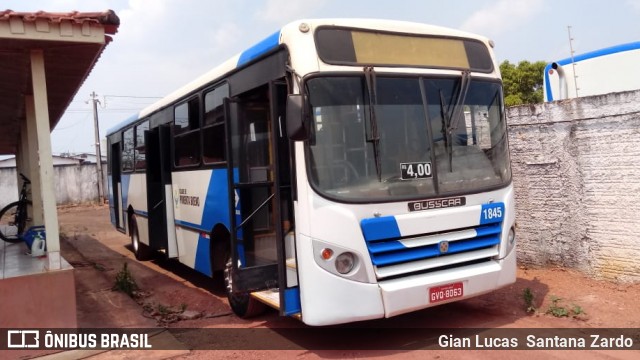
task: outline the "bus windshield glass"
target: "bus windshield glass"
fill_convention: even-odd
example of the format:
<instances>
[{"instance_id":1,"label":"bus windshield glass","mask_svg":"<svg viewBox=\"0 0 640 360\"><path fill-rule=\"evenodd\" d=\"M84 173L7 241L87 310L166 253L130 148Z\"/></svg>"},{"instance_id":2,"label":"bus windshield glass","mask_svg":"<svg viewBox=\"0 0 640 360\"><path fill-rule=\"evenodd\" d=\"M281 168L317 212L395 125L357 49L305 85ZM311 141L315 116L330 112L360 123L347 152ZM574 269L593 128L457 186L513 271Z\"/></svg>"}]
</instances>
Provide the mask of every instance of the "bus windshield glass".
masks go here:
<instances>
[{"instance_id":1,"label":"bus windshield glass","mask_svg":"<svg viewBox=\"0 0 640 360\"><path fill-rule=\"evenodd\" d=\"M507 185L511 179L505 118L502 109L502 91L498 82L468 77L463 76L430 78L377 76L373 83L361 75L311 78L306 83L312 114L311 138L308 142L308 168L312 185L321 194L339 201L362 202L404 200L483 191Z\"/></svg>"}]
</instances>

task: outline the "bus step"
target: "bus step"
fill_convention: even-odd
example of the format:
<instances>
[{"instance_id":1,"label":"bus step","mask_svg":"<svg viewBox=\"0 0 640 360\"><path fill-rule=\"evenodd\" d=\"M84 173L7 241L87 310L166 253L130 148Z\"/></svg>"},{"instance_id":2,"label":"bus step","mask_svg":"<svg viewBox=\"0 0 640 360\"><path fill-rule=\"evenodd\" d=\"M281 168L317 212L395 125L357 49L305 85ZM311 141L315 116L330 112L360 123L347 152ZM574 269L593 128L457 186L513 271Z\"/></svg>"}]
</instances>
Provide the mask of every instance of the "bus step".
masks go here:
<instances>
[{"instance_id":1,"label":"bus step","mask_svg":"<svg viewBox=\"0 0 640 360\"><path fill-rule=\"evenodd\" d=\"M267 289L267 290L252 292L251 296L271 307L277 310L281 309L280 308L279 293L278 289Z\"/></svg>"},{"instance_id":2,"label":"bus step","mask_svg":"<svg viewBox=\"0 0 640 360\"><path fill-rule=\"evenodd\" d=\"M279 293L278 289L269 289L267 290L259 291L251 293L251 296L265 304L277 310L280 310ZM301 313L291 314L290 316L299 320L301 320Z\"/></svg>"}]
</instances>

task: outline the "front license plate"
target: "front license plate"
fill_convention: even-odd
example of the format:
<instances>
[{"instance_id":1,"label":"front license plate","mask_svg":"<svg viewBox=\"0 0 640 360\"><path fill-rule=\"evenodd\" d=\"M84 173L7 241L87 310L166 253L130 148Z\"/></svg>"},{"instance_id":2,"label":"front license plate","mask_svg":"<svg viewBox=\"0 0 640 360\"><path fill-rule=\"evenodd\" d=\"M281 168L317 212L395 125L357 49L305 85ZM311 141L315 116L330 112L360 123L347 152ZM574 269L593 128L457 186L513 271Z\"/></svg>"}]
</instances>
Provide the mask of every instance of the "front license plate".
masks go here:
<instances>
[{"instance_id":1,"label":"front license plate","mask_svg":"<svg viewBox=\"0 0 640 360\"><path fill-rule=\"evenodd\" d=\"M449 284L433 287L429 289L429 299L430 303L434 303L463 297L463 282L457 282L455 283Z\"/></svg>"}]
</instances>

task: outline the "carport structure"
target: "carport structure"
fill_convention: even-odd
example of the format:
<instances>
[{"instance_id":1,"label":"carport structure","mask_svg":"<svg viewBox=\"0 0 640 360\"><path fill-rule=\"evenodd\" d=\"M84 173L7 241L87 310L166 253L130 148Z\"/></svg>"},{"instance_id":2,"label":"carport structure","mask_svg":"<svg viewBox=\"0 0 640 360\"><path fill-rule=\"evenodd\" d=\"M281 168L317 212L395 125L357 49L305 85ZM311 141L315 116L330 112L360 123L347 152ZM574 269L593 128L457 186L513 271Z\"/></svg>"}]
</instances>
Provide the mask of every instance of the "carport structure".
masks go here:
<instances>
[{"instance_id":1,"label":"carport structure","mask_svg":"<svg viewBox=\"0 0 640 360\"><path fill-rule=\"evenodd\" d=\"M64 13L0 11L0 155L16 154L17 173L23 173L31 179L31 197L33 205L29 210L32 225L44 225L46 229L46 258L37 259L28 257L15 246L3 246L0 258L0 291L4 303L0 310L0 328L32 326L75 327L75 297L73 273L60 254L59 228L55 200L50 132L59 121L76 93L87 77L119 26L119 19L113 11L86 13L74 12ZM24 319L25 308L33 310L32 319Z\"/></svg>"}]
</instances>

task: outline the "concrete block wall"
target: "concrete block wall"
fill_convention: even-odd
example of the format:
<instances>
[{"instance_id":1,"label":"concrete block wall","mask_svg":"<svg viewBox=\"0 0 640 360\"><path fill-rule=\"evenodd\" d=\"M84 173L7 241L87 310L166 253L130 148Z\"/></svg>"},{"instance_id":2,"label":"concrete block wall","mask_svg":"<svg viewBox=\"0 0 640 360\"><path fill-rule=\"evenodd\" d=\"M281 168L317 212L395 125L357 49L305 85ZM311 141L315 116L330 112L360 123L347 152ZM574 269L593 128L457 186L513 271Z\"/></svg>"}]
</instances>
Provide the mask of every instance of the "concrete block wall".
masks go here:
<instances>
[{"instance_id":1,"label":"concrete block wall","mask_svg":"<svg viewBox=\"0 0 640 360\"><path fill-rule=\"evenodd\" d=\"M578 269L594 277L625 282L640 281L640 90L540 104L514 107L507 109L511 155L517 210L518 259L521 264L565 266Z\"/></svg>"}]
</instances>

